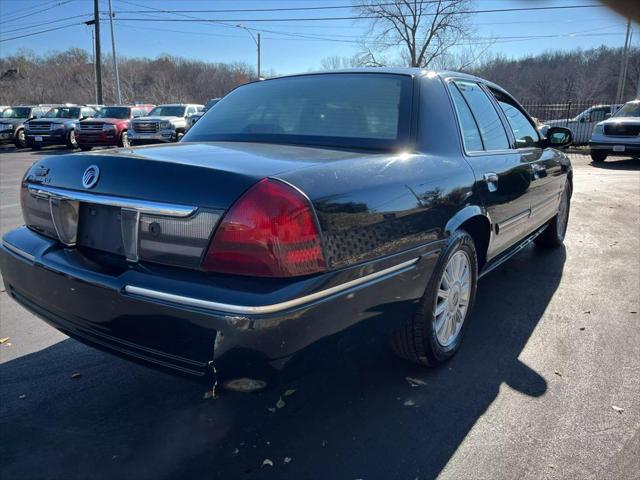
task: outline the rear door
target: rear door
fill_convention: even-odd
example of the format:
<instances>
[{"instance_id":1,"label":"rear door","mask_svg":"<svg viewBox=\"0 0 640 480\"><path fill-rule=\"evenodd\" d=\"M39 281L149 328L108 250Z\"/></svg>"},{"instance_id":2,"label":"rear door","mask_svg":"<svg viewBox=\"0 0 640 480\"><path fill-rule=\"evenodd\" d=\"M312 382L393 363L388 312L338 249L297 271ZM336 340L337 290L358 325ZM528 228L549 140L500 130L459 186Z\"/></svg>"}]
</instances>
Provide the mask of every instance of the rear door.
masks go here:
<instances>
[{"instance_id":1,"label":"rear door","mask_svg":"<svg viewBox=\"0 0 640 480\"><path fill-rule=\"evenodd\" d=\"M496 104L479 84L473 81L456 79L447 81L456 109L463 138L465 155L475 174L477 190L487 210L492 222L492 235L487 258L489 260L507 249L526 234L531 201L530 194L531 175L528 163L512 146L511 140L507 134Z\"/></svg>"},{"instance_id":2,"label":"rear door","mask_svg":"<svg viewBox=\"0 0 640 480\"><path fill-rule=\"evenodd\" d=\"M503 92L488 88L504 114L508 128L513 135L514 149L520 158L520 163L526 166L530 176L530 186L529 197L531 201L531 211L526 233L529 233L543 224L556 214L561 194L564 187L566 174L561 163L562 154L553 148L545 148L533 121L522 107L511 97Z\"/></svg>"}]
</instances>

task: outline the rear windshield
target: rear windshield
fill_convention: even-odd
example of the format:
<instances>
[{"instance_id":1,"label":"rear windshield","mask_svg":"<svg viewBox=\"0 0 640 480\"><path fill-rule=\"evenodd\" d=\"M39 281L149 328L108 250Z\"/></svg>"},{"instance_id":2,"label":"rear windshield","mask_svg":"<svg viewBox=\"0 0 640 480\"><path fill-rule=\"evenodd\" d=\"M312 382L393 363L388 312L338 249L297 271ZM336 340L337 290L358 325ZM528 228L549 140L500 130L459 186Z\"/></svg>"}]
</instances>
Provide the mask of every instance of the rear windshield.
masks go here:
<instances>
[{"instance_id":1,"label":"rear windshield","mask_svg":"<svg viewBox=\"0 0 640 480\"><path fill-rule=\"evenodd\" d=\"M80 107L74 107L71 108L67 107L60 107L58 108L53 108L47 112L44 116L46 118L78 118L80 114Z\"/></svg>"},{"instance_id":2,"label":"rear windshield","mask_svg":"<svg viewBox=\"0 0 640 480\"><path fill-rule=\"evenodd\" d=\"M96 114L95 118L109 118L124 119L128 119L130 115L130 109L127 107L104 107Z\"/></svg>"},{"instance_id":3,"label":"rear windshield","mask_svg":"<svg viewBox=\"0 0 640 480\"><path fill-rule=\"evenodd\" d=\"M371 148L392 149L398 147L409 138L412 81L410 76L387 74L320 74L270 80L252 83L238 88L225 97L198 122L185 136L184 141L230 141L263 142L331 146L354 148Z\"/></svg>"},{"instance_id":4,"label":"rear windshield","mask_svg":"<svg viewBox=\"0 0 640 480\"><path fill-rule=\"evenodd\" d=\"M153 109L149 114L149 116L165 116L180 117L184 116L186 107L182 106L158 106Z\"/></svg>"},{"instance_id":5,"label":"rear windshield","mask_svg":"<svg viewBox=\"0 0 640 480\"><path fill-rule=\"evenodd\" d=\"M617 117L640 117L640 102L629 102L617 111L614 116Z\"/></svg>"}]
</instances>

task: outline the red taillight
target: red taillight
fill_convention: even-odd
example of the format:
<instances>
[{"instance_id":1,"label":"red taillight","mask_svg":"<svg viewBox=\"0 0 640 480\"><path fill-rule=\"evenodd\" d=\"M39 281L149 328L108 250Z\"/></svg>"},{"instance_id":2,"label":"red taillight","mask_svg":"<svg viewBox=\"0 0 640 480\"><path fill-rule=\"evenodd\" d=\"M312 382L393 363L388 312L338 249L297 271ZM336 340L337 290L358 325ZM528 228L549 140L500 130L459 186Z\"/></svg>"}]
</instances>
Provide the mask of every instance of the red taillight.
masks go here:
<instances>
[{"instance_id":1,"label":"red taillight","mask_svg":"<svg viewBox=\"0 0 640 480\"><path fill-rule=\"evenodd\" d=\"M232 207L224 217L215 234L203 263L203 268L208 271L255 276L285 277L312 274L325 269L325 261L320 237L313 212L307 199L295 189L279 181L263 179L246 192Z\"/></svg>"}]
</instances>

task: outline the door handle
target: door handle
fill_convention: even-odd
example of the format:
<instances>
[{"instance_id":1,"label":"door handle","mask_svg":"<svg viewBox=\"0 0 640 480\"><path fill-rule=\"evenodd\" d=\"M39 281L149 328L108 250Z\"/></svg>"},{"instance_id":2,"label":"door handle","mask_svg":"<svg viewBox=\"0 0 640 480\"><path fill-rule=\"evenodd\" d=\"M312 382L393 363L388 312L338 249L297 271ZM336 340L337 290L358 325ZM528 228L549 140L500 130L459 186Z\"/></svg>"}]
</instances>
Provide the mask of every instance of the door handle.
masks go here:
<instances>
[{"instance_id":1,"label":"door handle","mask_svg":"<svg viewBox=\"0 0 640 480\"><path fill-rule=\"evenodd\" d=\"M547 175L547 171L545 167L541 165L535 163L531 165L533 166L532 167L534 179L538 179L539 178L544 177Z\"/></svg>"},{"instance_id":2,"label":"door handle","mask_svg":"<svg viewBox=\"0 0 640 480\"><path fill-rule=\"evenodd\" d=\"M498 174L491 172L483 174L483 178L484 180L487 185L489 192L493 192L497 191L497 184L499 180Z\"/></svg>"}]
</instances>

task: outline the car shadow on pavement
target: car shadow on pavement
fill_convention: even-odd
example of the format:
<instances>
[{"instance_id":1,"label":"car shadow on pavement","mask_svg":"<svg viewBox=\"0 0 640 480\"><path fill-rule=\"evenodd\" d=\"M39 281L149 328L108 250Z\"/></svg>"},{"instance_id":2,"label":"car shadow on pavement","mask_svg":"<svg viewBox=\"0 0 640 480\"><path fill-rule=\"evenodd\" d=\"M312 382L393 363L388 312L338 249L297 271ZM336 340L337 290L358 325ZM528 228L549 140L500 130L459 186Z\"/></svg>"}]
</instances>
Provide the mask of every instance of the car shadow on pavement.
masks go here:
<instances>
[{"instance_id":1,"label":"car shadow on pavement","mask_svg":"<svg viewBox=\"0 0 640 480\"><path fill-rule=\"evenodd\" d=\"M591 166L598 168L610 170L621 170L640 171L640 159L636 159L630 158L625 159L612 157L603 162L591 162Z\"/></svg>"},{"instance_id":2,"label":"car shadow on pavement","mask_svg":"<svg viewBox=\"0 0 640 480\"><path fill-rule=\"evenodd\" d=\"M0 473L3 478L217 478L224 479L257 478L351 479L434 478L441 472L481 416L486 412L505 384L527 396L541 397L548 387L543 374L534 371L518 359L559 285L566 256L564 248L544 251L531 247L480 281L475 309L460 353L443 367L428 370L396 359L387 347L388 314L409 310L410 305L388 305L348 331L319 342L285 366L286 382L269 390L252 394L222 393L218 399L203 399L204 386L118 359L69 340L0 365L2 385L0 415L3 447L0 453Z\"/></svg>"}]
</instances>

